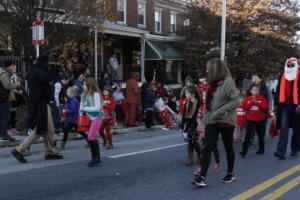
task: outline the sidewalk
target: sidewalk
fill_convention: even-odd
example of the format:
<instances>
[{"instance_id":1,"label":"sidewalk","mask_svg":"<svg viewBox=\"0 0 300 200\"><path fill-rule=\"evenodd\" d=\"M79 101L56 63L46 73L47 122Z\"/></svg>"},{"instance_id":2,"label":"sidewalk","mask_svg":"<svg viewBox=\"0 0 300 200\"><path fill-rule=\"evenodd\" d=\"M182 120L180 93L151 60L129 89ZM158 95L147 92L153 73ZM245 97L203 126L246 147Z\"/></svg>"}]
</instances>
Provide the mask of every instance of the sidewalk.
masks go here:
<instances>
[{"instance_id":1,"label":"sidewalk","mask_svg":"<svg viewBox=\"0 0 300 200\"><path fill-rule=\"evenodd\" d=\"M113 127L112 130L113 135L127 134L137 132L146 131L150 130L151 131L158 130L165 126L161 125L158 125L154 126L150 129L148 129L143 125L136 127L129 127L131 128L121 126ZM27 136L25 135L15 135L17 136L13 136L16 140L15 142L11 142L6 140L1 140L0 138L0 148L16 146L20 144ZM69 140L78 140L83 138L79 135L79 134L72 132L74 133L69 133ZM55 139L61 140L63 136L63 135L61 132ZM36 143L43 143L43 139L41 136L37 141Z\"/></svg>"}]
</instances>

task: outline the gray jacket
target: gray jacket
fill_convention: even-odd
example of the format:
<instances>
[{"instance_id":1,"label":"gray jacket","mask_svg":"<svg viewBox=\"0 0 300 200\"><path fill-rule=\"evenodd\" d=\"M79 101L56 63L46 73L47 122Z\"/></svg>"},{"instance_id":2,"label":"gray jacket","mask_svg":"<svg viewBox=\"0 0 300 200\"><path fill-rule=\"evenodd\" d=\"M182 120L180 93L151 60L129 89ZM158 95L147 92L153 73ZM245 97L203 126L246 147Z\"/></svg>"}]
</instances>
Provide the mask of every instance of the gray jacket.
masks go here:
<instances>
[{"instance_id":1,"label":"gray jacket","mask_svg":"<svg viewBox=\"0 0 300 200\"><path fill-rule=\"evenodd\" d=\"M223 80L225 81L220 82L217 88L217 89L213 95L211 102L211 110L210 110L206 112L205 121L206 124L224 123L229 124L235 126L236 124L236 110L239 105L238 91L236 87L235 83L231 77L227 77Z\"/></svg>"},{"instance_id":2,"label":"gray jacket","mask_svg":"<svg viewBox=\"0 0 300 200\"><path fill-rule=\"evenodd\" d=\"M16 85L11 82L11 79L9 74L4 68L0 67L0 84L2 84L4 88L4 89L9 90L9 97L8 101L12 101L15 100L14 90L16 89Z\"/></svg>"}]
</instances>

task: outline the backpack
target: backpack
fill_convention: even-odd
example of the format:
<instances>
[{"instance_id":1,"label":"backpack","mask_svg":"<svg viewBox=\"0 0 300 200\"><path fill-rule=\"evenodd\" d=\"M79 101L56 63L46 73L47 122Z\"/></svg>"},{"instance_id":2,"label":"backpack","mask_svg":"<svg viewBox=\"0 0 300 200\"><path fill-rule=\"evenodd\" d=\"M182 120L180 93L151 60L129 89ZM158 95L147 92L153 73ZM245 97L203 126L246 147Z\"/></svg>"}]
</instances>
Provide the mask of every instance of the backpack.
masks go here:
<instances>
[{"instance_id":1,"label":"backpack","mask_svg":"<svg viewBox=\"0 0 300 200\"><path fill-rule=\"evenodd\" d=\"M0 102L4 102L8 100L9 99L9 95L10 91L5 89L2 83L0 81ZM2 72L0 75L0 76L4 74L6 72Z\"/></svg>"}]
</instances>

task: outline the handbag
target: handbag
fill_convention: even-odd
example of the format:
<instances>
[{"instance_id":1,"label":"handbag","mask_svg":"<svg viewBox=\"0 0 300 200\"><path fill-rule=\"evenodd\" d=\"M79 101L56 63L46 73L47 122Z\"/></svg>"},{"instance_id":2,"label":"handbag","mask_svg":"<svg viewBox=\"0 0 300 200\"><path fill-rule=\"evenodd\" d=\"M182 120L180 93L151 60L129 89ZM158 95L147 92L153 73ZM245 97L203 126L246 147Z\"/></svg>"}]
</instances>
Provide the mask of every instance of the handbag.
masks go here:
<instances>
[{"instance_id":1,"label":"handbag","mask_svg":"<svg viewBox=\"0 0 300 200\"><path fill-rule=\"evenodd\" d=\"M77 120L77 132L87 132L89 130L90 120L88 116L84 115L80 116L79 116Z\"/></svg>"}]
</instances>

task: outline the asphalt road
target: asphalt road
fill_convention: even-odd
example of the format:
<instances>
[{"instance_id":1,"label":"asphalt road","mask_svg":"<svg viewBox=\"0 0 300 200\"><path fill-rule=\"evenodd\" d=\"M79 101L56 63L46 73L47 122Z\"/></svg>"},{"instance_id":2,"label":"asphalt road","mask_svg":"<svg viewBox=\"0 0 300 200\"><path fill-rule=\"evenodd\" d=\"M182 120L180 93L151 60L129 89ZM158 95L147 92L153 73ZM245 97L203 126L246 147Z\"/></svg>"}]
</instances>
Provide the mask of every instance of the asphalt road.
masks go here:
<instances>
[{"instance_id":1,"label":"asphalt road","mask_svg":"<svg viewBox=\"0 0 300 200\"><path fill-rule=\"evenodd\" d=\"M255 155L256 145L252 146L246 159L236 157L235 173L237 180L230 184L223 184L219 182L226 173L226 163L222 139L219 143L221 155L222 170L220 174L215 174L210 170L207 177L208 186L204 188L197 188L191 184L193 167L185 167L186 153L186 147L180 134L176 131L147 131L115 136L115 150L105 150L101 147L102 159L102 164L95 168L89 168L85 165L89 159L89 149L86 150L84 141L72 141L68 143L65 151L61 152L66 159L55 161L43 161L43 144L33 145L27 164L20 164L10 156L10 148L0 148L0 200L74 200L81 199L91 200L96 199L113 200L153 200L180 199L184 200L195 199L230 199L234 197L238 199L286 199L299 200L300 169L299 158L293 158L289 157L285 160L277 160L273 155L277 139L273 140L267 138L266 153L260 156ZM236 144L236 155L239 151L242 144Z\"/></svg>"}]
</instances>

